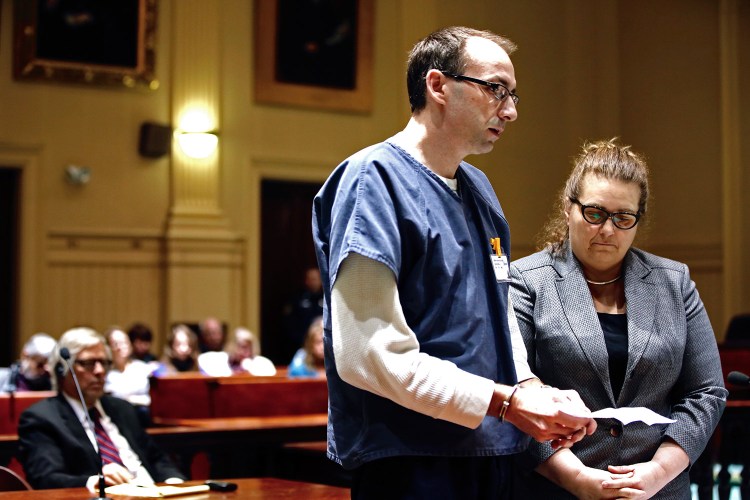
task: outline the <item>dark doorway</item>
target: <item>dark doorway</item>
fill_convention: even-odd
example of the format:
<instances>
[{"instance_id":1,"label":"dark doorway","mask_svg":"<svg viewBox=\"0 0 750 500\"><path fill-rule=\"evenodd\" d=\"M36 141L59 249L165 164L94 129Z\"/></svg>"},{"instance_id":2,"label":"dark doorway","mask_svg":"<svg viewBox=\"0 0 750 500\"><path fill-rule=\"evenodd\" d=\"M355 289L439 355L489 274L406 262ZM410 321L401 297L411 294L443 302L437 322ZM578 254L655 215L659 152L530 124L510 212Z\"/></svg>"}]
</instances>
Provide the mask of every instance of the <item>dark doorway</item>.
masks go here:
<instances>
[{"instance_id":1,"label":"dark doorway","mask_svg":"<svg viewBox=\"0 0 750 500\"><path fill-rule=\"evenodd\" d=\"M286 304L303 290L305 270L317 264L312 240L311 225L313 199L321 187L322 183L294 182L271 180L263 180L261 186L261 321L262 353L278 365L287 365L291 358L284 340L283 313Z\"/></svg>"},{"instance_id":2,"label":"dark doorway","mask_svg":"<svg viewBox=\"0 0 750 500\"><path fill-rule=\"evenodd\" d=\"M19 334L17 330L17 302L19 225L20 173L19 169L0 167L0 366L6 366L15 361L18 355L18 347L15 340Z\"/></svg>"}]
</instances>

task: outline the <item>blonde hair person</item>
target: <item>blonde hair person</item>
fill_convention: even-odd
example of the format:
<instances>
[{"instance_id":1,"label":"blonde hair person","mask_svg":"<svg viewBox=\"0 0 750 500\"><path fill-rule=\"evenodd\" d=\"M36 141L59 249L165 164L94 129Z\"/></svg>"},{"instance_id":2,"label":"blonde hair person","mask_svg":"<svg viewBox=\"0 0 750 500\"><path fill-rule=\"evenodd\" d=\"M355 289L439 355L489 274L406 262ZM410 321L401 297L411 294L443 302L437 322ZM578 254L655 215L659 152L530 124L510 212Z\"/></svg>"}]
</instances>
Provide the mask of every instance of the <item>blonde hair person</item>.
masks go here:
<instances>
[{"instance_id":1,"label":"blonde hair person","mask_svg":"<svg viewBox=\"0 0 750 500\"><path fill-rule=\"evenodd\" d=\"M323 321L322 317L317 317L312 322L308 328L303 345L295 354L288 368L288 373L289 377L314 377L325 376L323 326Z\"/></svg>"},{"instance_id":2,"label":"blonde hair person","mask_svg":"<svg viewBox=\"0 0 750 500\"><path fill-rule=\"evenodd\" d=\"M125 400L140 407L148 407L150 403L150 387L149 378L151 374L157 367L132 357L133 349L130 339L126 331L118 326L113 326L106 331L105 336L112 353L112 367L107 374L105 388L105 392ZM143 412L145 417L148 418L148 411L144 408Z\"/></svg>"},{"instance_id":3,"label":"blonde hair person","mask_svg":"<svg viewBox=\"0 0 750 500\"><path fill-rule=\"evenodd\" d=\"M276 369L271 360L256 354L255 345L255 336L248 328L238 327L234 331L232 336L226 346L224 351L210 351L202 353L198 356L198 363L201 371L212 376L229 376L236 373L247 373L258 376L271 376L276 374Z\"/></svg>"},{"instance_id":4,"label":"blonde hair person","mask_svg":"<svg viewBox=\"0 0 750 500\"><path fill-rule=\"evenodd\" d=\"M554 450L549 443L532 442L528 450L537 471L518 483L531 487L529 498L590 498L623 497L637 494L650 498L686 498L690 496L689 466L699 457L721 417L726 398L716 341L708 316L686 265L633 247L642 220L646 217L649 192L646 158L614 139L585 144L575 162L543 238L543 247L539 252L511 263L512 299L531 369L546 383L577 391L589 409L641 407L673 420L673 423L651 426L639 421L625 425L613 418L600 419L597 432L569 449Z\"/></svg>"},{"instance_id":5,"label":"blonde hair person","mask_svg":"<svg viewBox=\"0 0 750 500\"><path fill-rule=\"evenodd\" d=\"M243 327L236 327L234 331L227 349L229 356L229 364L234 372L246 372L252 375L263 376L270 376L276 374L276 369L272 361L268 358L261 355L254 333L247 328Z\"/></svg>"}]
</instances>

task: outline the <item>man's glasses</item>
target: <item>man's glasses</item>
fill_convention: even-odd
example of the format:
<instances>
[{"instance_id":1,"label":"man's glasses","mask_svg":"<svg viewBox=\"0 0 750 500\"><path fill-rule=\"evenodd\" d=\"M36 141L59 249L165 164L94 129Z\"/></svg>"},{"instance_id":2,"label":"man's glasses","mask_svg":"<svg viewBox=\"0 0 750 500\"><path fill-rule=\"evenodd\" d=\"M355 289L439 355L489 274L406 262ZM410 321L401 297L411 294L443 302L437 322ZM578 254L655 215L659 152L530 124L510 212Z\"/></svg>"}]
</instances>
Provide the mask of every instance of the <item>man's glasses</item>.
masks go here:
<instances>
[{"instance_id":1,"label":"man's glasses","mask_svg":"<svg viewBox=\"0 0 750 500\"><path fill-rule=\"evenodd\" d=\"M462 75L443 72L443 74L459 81L465 81L488 87L495 99L501 102L510 97L515 105L517 105L520 99L518 95L514 92L511 92L504 84L497 82L491 82Z\"/></svg>"},{"instance_id":2,"label":"man's glasses","mask_svg":"<svg viewBox=\"0 0 750 500\"><path fill-rule=\"evenodd\" d=\"M601 225L605 223L607 219L611 219L615 227L624 230L629 230L636 226L641 216L640 212L636 213L626 212L615 212L611 213L598 207L590 205L584 205L574 198L570 198L570 201L580 206L583 218L590 224Z\"/></svg>"},{"instance_id":3,"label":"man's glasses","mask_svg":"<svg viewBox=\"0 0 750 500\"><path fill-rule=\"evenodd\" d=\"M75 360L75 364L81 367L85 370L89 372L93 372L95 368L97 363L101 365L104 370L107 371L112 367L112 361L107 359L95 359Z\"/></svg>"}]
</instances>

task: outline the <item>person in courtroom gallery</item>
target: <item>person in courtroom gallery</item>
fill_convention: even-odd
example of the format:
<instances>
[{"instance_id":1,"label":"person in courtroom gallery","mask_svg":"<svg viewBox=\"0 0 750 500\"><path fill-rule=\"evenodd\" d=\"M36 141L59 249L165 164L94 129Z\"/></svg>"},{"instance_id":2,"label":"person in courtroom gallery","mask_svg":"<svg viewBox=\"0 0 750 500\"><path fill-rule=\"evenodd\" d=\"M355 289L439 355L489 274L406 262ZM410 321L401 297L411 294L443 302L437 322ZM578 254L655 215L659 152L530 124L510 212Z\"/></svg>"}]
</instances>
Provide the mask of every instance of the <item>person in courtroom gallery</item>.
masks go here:
<instances>
[{"instance_id":1,"label":"person in courtroom gallery","mask_svg":"<svg viewBox=\"0 0 750 500\"><path fill-rule=\"evenodd\" d=\"M226 340L224 326L218 318L212 317L208 317L199 322L199 350L201 353L213 351L223 351Z\"/></svg>"},{"instance_id":2,"label":"person in courtroom gallery","mask_svg":"<svg viewBox=\"0 0 750 500\"><path fill-rule=\"evenodd\" d=\"M142 427L134 407L122 399L104 395L104 384L107 371L111 365L111 354L104 338L93 329L80 327L69 330L62 335L50 359L55 371L53 381L58 394L30 407L21 414L18 430L19 440L19 457L29 483L36 489L61 488L86 486L93 491L98 483L98 473L101 461L97 449L101 450L104 477L107 485L134 482L141 484L152 484L156 482L182 482L185 478L164 452L158 448ZM64 347L70 354L69 365L76 374L86 407L82 407L74 380L60 354ZM94 429L90 428L87 412L94 423Z\"/></svg>"},{"instance_id":3,"label":"person in courtroom gallery","mask_svg":"<svg viewBox=\"0 0 750 500\"><path fill-rule=\"evenodd\" d=\"M312 266L305 270L302 290L289 300L284 306L282 314L282 324L284 333L282 358L286 364L298 350L302 347L309 327L313 320L323 314L323 292L320 272L317 266Z\"/></svg>"},{"instance_id":4,"label":"person in courtroom gallery","mask_svg":"<svg viewBox=\"0 0 750 500\"><path fill-rule=\"evenodd\" d=\"M166 342L159 365L153 373L154 376L159 376L181 372L195 372L199 371L198 357L199 353L198 338L196 334L187 326L183 324L174 325L167 336Z\"/></svg>"},{"instance_id":5,"label":"person in courtroom gallery","mask_svg":"<svg viewBox=\"0 0 750 500\"><path fill-rule=\"evenodd\" d=\"M554 450L548 443L532 443L529 450L537 472L522 482L532 487L531 498L608 498L612 497L691 498L688 470L702 452L722 414L726 398L717 346L712 328L687 265L648 253L632 246L641 221L646 217L649 196L648 167L643 157L615 140L584 144L543 236L542 250L511 264L512 288L511 294L532 370L548 384L576 390L589 408L596 410L611 407L645 407L676 422L651 426L638 421L624 426L616 419L600 420L596 434L567 449ZM677 213L671 217L689 216Z\"/></svg>"},{"instance_id":6,"label":"person in courtroom gallery","mask_svg":"<svg viewBox=\"0 0 750 500\"><path fill-rule=\"evenodd\" d=\"M259 353L258 344L255 334L247 328L243 327L236 327L226 349L228 356L228 363L233 373L247 373L258 376L271 376L276 374L276 368L271 360Z\"/></svg>"},{"instance_id":7,"label":"person in courtroom gallery","mask_svg":"<svg viewBox=\"0 0 750 500\"><path fill-rule=\"evenodd\" d=\"M52 385L48 359L53 350L56 343L55 339L48 334L39 332L31 336L22 348L19 360L7 369L2 369L0 376L0 391L10 392L41 391L51 390Z\"/></svg>"},{"instance_id":8,"label":"person in courtroom gallery","mask_svg":"<svg viewBox=\"0 0 750 500\"><path fill-rule=\"evenodd\" d=\"M198 356L198 364L201 372L211 376L229 376L239 373L245 373L257 376L272 376L276 374L276 368L271 360L257 353L255 335L248 329L244 327L236 327L226 346L225 351L210 351L202 353Z\"/></svg>"},{"instance_id":9,"label":"person in courtroom gallery","mask_svg":"<svg viewBox=\"0 0 750 500\"><path fill-rule=\"evenodd\" d=\"M320 316L312 320L305 337L303 346L294 355L291 362L288 367L288 376L293 378L300 377L325 377L324 354L324 347L323 318Z\"/></svg>"},{"instance_id":10,"label":"person in courtroom gallery","mask_svg":"<svg viewBox=\"0 0 750 500\"><path fill-rule=\"evenodd\" d=\"M328 456L353 472L352 498L512 498L512 456L527 447L527 435L567 447L597 427L575 392L543 387L529 370L509 298L508 254L510 249L509 227L491 184L482 172L464 161L466 155L489 153L517 114L516 76L509 56L516 46L504 36L462 27L440 29L416 44L408 59L407 84L412 114L404 130L351 156L334 169L313 203L313 236L324 288L324 347L329 396Z\"/></svg>"},{"instance_id":11,"label":"person in courtroom gallery","mask_svg":"<svg viewBox=\"0 0 750 500\"><path fill-rule=\"evenodd\" d=\"M112 367L107 373L105 381L105 393L128 401L137 408L146 425L150 422L149 412L150 400L150 385L149 378L157 365L132 358L133 348L128 335L121 327L113 326L104 333L112 354Z\"/></svg>"},{"instance_id":12,"label":"person in courtroom gallery","mask_svg":"<svg viewBox=\"0 0 750 500\"><path fill-rule=\"evenodd\" d=\"M147 363L157 363L157 358L151 351L153 339L153 333L149 327L143 323L134 323L128 330L127 332L131 342L133 351L132 357Z\"/></svg>"}]
</instances>

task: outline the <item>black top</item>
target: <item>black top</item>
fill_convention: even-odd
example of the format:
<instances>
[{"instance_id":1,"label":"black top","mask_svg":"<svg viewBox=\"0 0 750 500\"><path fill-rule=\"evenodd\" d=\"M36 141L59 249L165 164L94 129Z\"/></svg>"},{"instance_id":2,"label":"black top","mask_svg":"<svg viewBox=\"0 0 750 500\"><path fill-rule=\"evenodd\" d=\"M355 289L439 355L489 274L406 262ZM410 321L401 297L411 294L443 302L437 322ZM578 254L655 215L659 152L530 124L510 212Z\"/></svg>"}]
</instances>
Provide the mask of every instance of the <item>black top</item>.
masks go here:
<instances>
[{"instance_id":1,"label":"black top","mask_svg":"<svg viewBox=\"0 0 750 500\"><path fill-rule=\"evenodd\" d=\"M628 358L627 314L611 314L598 312L597 314L604 334L604 338L609 356L609 372L611 384L615 400L618 399L624 381Z\"/></svg>"}]
</instances>

